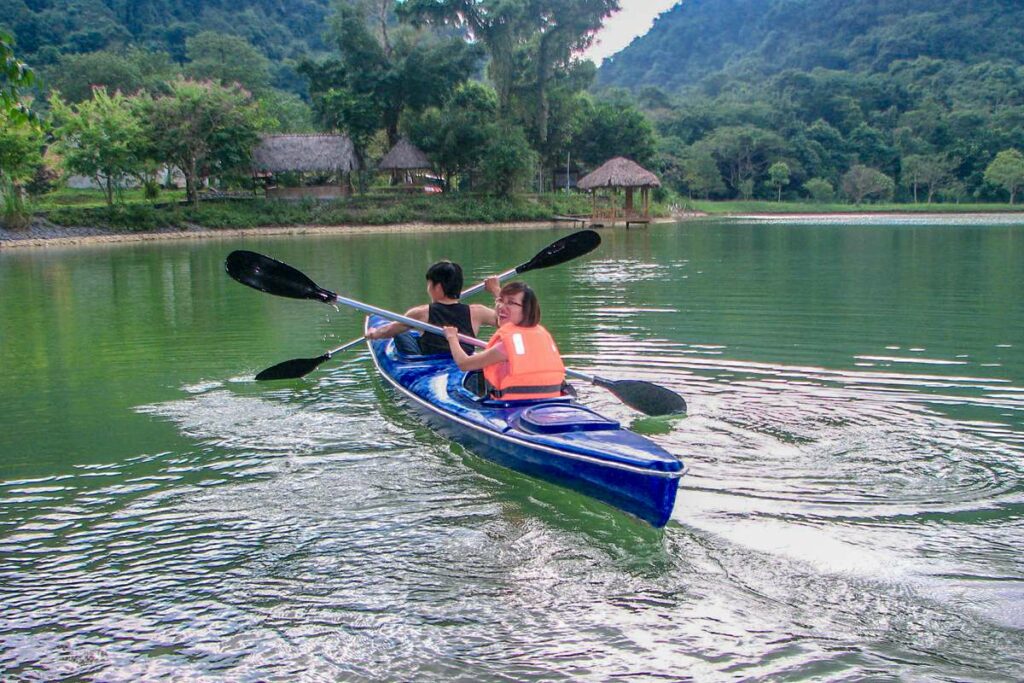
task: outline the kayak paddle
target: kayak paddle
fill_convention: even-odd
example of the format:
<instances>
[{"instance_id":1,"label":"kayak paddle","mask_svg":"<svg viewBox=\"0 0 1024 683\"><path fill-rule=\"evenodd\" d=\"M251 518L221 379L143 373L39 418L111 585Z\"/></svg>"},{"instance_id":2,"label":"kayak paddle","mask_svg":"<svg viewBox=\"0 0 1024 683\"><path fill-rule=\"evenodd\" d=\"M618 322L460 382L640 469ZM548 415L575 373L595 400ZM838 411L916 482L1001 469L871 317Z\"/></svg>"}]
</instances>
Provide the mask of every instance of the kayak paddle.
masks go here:
<instances>
[{"instance_id":1,"label":"kayak paddle","mask_svg":"<svg viewBox=\"0 0 1024 683\"><path fill-rule=\"evenodd\" d=\"M496 276L502 281L517 274L561 264L593 251L600 243L601 239L598 233L592 230L581 230L555 241L540 251L530 260ZM304 376L335 355L356 345L363 341L365 337L358 337L315 358L300 358L284 361L266 369L257 374L255 379L259 381L270 380L293 379ZM480 283L461 292L462 299L484 290L484 283ZM316 289L316 284L309 281L304 283L308 291L310 285ZM279 292L259 286L262 291ZM230 262L227 271L232 272ZM280 294L284 296L292 296L289 294Z\"/></svg>"},{"instance_id":2,"label":"kayak paddle","mask_svg":"<svg viewBox=\"0 0 1024 683\"><path fill-rule=\"evenodd\" d=\"M341 304L428 332L444 336L442 328L342 296L320 287L297 269L269 257L251 251L234 251L226 258L226 270L232 278L255 289L284 297L315 300L330 304ZM647 415L657 416L686 413L686 403L682 397L668 389L652 383L640 380L612 380L590 375L566 368L566 375L582 379L609 391L627 405ZM486 342L459 333L459 341L478 347L486 347Z\"/></svg>"}]
</instances>

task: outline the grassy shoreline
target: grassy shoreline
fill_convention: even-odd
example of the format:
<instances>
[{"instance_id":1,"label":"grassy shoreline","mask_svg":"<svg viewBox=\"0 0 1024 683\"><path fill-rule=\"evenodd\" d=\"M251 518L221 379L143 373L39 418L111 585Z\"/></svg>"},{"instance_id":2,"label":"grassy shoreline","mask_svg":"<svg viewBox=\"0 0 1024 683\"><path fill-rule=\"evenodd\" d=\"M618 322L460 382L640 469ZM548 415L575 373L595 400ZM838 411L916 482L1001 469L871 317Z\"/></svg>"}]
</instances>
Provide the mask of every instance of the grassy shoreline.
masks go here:
<instances>
[{"instance_id":1,"label":"grassy shoreline","mask_svg":"<svg viewBox=\"0 0 1024 683\"><path fill-rule=\"evenodd\" d=\"M49 245L53 246L181 238L227 237L253 232L264 234L308 234L357 230L498 229L555 224L555 216L590 214L590 199L587 195L558 193L535 196L518 196L506 199L465 194L437 196L367 194L339 201L277 201L258 198L206 199L196 206L183 203L172 193L155 203L133 196L126 196L122 202L108 208L97 191L62 192L37 203L34 226L25 232L0 230L0 248ZM813 216L887 214L891 215L1024 214L1024 205L992 204L875 204L862 205L759 201L687 201L677 204L654 204L651 212L657 222L737 215Z\"/></svg>"}]
</instances>

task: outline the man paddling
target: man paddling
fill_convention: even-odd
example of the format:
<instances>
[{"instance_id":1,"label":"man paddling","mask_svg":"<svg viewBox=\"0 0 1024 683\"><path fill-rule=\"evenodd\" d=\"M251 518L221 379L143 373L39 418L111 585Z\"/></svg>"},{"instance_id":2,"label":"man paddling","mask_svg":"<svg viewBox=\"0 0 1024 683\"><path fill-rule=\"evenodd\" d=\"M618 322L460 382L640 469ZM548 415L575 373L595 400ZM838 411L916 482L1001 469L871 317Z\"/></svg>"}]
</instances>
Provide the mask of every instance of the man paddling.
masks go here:
<instances>
[{"instance_id":1,"label":"man paddling","mask_svg":"<svg viewBox=\"0 0 1024 683\"><path fill-rule=\"evenodd\" d=\"M463 285L463 273L459 264L445 259L432 265L426 272L427 290L431 303L413 307L405 313L407 317L441 327L450 325L466 336L477 337L481 325L497 326L497 317L494 309L477 304L467 305L459 301ZM410 327L401 323L394 322L368 330L365 337L372 340L394 337L397 350L404 355L450 354L448 342L440 335L425 333L417 337L409 333ZM485 281L485 289L496 297L501 287L498 276L492 276ZM473 353L474 347L462 343L462 347L468 355Z\"/></svg>"}]
</instances>

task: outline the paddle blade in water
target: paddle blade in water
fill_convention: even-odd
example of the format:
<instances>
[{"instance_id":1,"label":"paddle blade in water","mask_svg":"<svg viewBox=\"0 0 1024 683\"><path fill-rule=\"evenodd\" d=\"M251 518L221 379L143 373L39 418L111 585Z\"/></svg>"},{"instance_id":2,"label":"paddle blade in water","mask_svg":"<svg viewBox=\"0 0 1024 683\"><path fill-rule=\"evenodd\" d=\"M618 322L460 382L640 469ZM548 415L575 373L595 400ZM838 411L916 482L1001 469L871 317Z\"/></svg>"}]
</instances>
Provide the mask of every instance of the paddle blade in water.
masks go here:
<instances>
[{"instance_id":1,"label":"paddle blade in water","mask_svg":"<svg viewBox=\"0 0 1024 683\"><path fill-rule=\"evenodd\" d=\"M521 273L536 269L545 268L561 264L576 258L592 251L599 246L601 239L598 233L592 230L580 230L554 242L533 257L529 262L517 267L516 272Z\"/></svg>"},{"instance_id":2,"label":"paddle blade in water","mask_svg":"<svg viewBox=\"0 0 1024 683\"><path fill-rule=\"evenodd\" d=\"M658 416L680 414L686 413L687 407L684 399L673 391L649 382L638 380L608 380L599 378L594 382L599 386L606 388L614 394L624 403L638 411L650 416Z\"/></svg>"},{"instance_id":3,"label":"paddle blade in water","mask_svg":"<svg viewBox=\"0 0 1024 683\"><path fill-rule=\"evenodd\" d=\"M320 287L300 271L284 263L263 255L250 251L238 250L230 253L225 262L226 271L236 281L261 291L284 297L332 302L336 296L331 292Z\"/></svg>"},{"instance_id":4,"label":"paddle blade in water","mask_svg":"<svg viewBox=\"0 0 1024 683\"><path fill-rule=\"evenodd\" d=\"M315 358L293 359L279 363L262 371L255 376L256 381L291 379L303 377L311 372L324 362L331 358L331 354L325 354Z\"/></svg>"}]
</instances>

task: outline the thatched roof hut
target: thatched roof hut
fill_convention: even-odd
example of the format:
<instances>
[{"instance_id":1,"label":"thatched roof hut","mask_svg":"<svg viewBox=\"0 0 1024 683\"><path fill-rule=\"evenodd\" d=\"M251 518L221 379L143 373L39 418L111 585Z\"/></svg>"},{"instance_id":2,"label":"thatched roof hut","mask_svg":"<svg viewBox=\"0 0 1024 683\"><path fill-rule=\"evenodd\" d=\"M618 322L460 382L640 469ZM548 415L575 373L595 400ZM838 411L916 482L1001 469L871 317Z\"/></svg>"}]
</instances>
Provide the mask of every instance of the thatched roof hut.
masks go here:
<instances>
[{"instance_id":1,"label":"thatched roof hut","mask_svg":"<svg viewBox=\"0 0 1024 683\"><path fill-rule=\"evenodd\" d=\"M578 181L577 188L592 192L592 220L607 219L613 224L620 218L624 218L627 228L632 223L646 224L649 220L649 189L662 186L659 179L651 172L625 157L617 157L608 161L591 173ZM625 201L623 211L619 213L616 196L607 198L607 206L598 207L597 190L606 190L617 196L619 188L625 188ZM634 209L633 193L636 188L640 189L643 207L641 212Z\"/></svg>"},{"instance_id":2,"label":"thatched roof hut","mask_svg":"<svg viewBox=\"0 0 1024 683\"><path fill-rule=\"evenodd\" d=\"M661 183L655 175L631 160L624 157L617 157L608 161L594 171L578 181L577 188L584 190L592 190L603 187L640 188L660 187Z\"/></svg>"},{"instance_id":3,"label":"thatched roof hut","mask_svg":"<svg viewBox=\"0 0 1024 683\"><path fill-rule=\"evenodd\" d=\"M348 173L359 169L361 165L358 155L350 138L341 134L284 134L263 136L260 142L252 151L252 164L254 171L275 173L286 172L313 172Z\"/></svg>"},{"instance_id":4,"label":"thatched roof hut","mask_svg":"<svg viewBox=\"0 0 1024 683\"><path fill-rule=\"evenodd\" d=\"M387 171L432 169L432 164L424 153L403 136L383 158L378 165L378 170Z\"/></svg>"}]
</instances>

